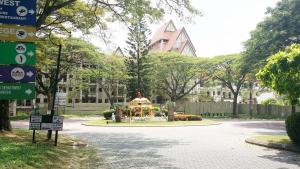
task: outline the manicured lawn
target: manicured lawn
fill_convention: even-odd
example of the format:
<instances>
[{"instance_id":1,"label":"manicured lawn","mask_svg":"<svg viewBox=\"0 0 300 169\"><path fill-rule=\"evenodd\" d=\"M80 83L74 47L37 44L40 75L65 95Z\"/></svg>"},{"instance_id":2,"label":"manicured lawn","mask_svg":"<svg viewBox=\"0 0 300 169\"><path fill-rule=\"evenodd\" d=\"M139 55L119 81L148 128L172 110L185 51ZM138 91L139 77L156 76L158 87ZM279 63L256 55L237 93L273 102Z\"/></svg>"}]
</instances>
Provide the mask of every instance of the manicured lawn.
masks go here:
<instances>
[{"instance_id":1,"label":"manicured lawn","mask_svg":"<svg viewBox=\"0 0 300 169\"><path fill-rule=\"evenodd\" d=\"M284 135L264 135L260 136L253 137L255 138L254 139L261 141L273 143L279 143L292 144L288 136Z\"/></svg>"},{"instance_id":2,"label":"manicured lawn","mask_svg":"<svg viewBox=\"0 0 300 169\"><path fill-rule=\"evenodd\" d=\"M208 125L219 124L218 122L211 120L205 120L207 119L200 121L182 121L164 122L130 122L132 123L127 122L117 123L113 122L110 120L100 120L90 121L85 123L86 125L101 126L168 126L193 125ZM108 125L107 123L108 121Z\"/></svg>"},{"instance_id":3,"label":"manicured lawn","mask_svg":"<svg viewBox=\"0 0 300 169\"><path fill-rule=\"evenodd\" d=\"M22 168L22 169L45 168L65 169L66 168L87 168L92 167L96 168L101 165L101 161L99 157L93 149L85 147L78 147L74 148L72 145L74 139L60 135L59 136L59 142L57 147L53 146L53 141L46 141L46 137L45 132L38 131L37 138L38 144L31 144L31 133L26 130L17 130L17 129L12 132L0 132L0 169L7 169L5 168L13 169Z\"/></svg>"},{"instance_id":4,"label":"manicured lawn","mask_svg":"<svg viewBox=\"0 0 300 169\"><path fill-rule=\"evenodd\" d=\"M16 116L13 116L9 117L11 121L24 120L29 119L30 115L26 113L20 112L22 113L18 112Z\"/></svg>"},{"instance_id":5,"label":"manicured lawn","mask_svg":"<svg viewBox=\"0 0 300 169\"><path fill-rule=\"evenodd\" d=\"M59 114L65 117L66 118L83 118L94 117L98 117L102 114L98 113L69 113L65 114Z\"/></svg>"}]
</instances>

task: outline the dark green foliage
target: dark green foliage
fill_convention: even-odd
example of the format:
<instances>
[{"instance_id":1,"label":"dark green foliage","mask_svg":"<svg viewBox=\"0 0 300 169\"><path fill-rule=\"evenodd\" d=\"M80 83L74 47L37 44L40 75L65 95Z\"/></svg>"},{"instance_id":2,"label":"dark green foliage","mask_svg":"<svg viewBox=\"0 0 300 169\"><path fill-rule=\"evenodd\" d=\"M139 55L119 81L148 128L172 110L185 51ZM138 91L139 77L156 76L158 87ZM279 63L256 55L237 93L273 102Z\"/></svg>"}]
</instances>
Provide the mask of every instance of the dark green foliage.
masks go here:
<instances>
[{"instance_id":1,"label":"dark green foliage","mask_svg":"<svg viewBox=\"0 0 300 169\"><path fill-rule=\"evenodd\" d=\"M300 112L298 112L296 113L291 115L287 117L287 118L285 122L286 126L286 130L288 135L293 143L299 145L300 145Z\"/></svg>"},{"instance_id":2,"label":"dark green foliage","mask_svg":"<svg viewBox=\"0 0 300 169\"><path fill-rule=\"evenodd\" d=\"M271 104L275 105L279 102L275 99L273 98L268 99L261 102L263 103L260 104L266 105Z\"/></svg>"},{"instance_id":3,"label":"dark green foliage","mask_svg":"<svg viewBox=\"0 0 300 169\"><path fill-rule=\"evenodd\" d=\"M251 32L251 38L245 42L245 50L246 48L245 57L245 65L251 65L251 67L259 68L265 64L267 58L288 46L294 43L300 43L300 0L282 0L277 3L276 7L272 9L271 8L267 9L268 16L263 21L258 24L255 30Z\"/></svg>"},{"instance_id":4,"label":"dark green foliage","mask_svg":"<svg viewBox=\"0 0 300 169\"><path fill-rule=\"evenodd\" d=\"M108 110L104 112L103 111L103 115L106 120L110 120L112 118L112 114L115 113L115 110L113 109L109 110Z\"/></svg>"},{"instance_id":5,"label":"dark green foliage","mask_svg":"<svg viewBox=\"0 0 300 169\"><path fill-rule=\"evenodd\" d=\"M138 16L131 24L129 28L128 39L126 42L128 46L125 50L129 53L130 57L126 58L126 64L128 72L129 77L130 77L127 84L128 94L130 97L132 99L136 97L137 89L141 92L143 97L150 97L151 85L151 81L149 75L149 64L147 64L148 56L147 56L149 49L149 42L148 37L151 31L147 27L146 22L142 16Z\"/></svg>"}]
</instances>

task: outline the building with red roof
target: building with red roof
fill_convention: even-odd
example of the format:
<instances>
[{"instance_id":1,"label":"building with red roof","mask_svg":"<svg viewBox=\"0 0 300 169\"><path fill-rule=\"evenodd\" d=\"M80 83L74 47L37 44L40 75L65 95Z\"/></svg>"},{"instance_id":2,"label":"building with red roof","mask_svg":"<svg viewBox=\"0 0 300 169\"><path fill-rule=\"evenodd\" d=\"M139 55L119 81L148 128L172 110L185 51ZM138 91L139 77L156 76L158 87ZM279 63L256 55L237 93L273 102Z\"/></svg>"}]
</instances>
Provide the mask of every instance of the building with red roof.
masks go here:
<instances>
[{"instance_id":1,"label":"building with red roof","mask_svg":"<svg viewBox=\"0 0 300 169\"><path fill-rule=\"evenodd\" d=\"M184 27L179 29L176 28L172 20L170 20L170 21L161 26L156 32L151 40L150 45L150 51L155 52L166 52L175 51L188 56L196 56L196 51Z\"/></svg>"}]
</instances>

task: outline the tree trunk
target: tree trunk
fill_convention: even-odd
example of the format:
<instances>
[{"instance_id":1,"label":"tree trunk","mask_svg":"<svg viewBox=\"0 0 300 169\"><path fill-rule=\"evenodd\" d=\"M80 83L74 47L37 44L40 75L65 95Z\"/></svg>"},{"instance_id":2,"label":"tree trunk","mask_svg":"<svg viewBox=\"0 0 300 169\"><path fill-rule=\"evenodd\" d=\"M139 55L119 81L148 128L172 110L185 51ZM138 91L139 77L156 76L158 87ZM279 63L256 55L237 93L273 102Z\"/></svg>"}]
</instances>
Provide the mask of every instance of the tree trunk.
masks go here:
<instances>
[{"instance_id":1,"label":"tree trunk","mask_svg":"<svg viewBox=\"0 0 300 169\"><path fill-rule=\"evenodd\" d=\"M9 100L0 100L0 131L4 130L7 131L11 131L12 129L11 124L9 118Z\"/></svg>"},{"instance_id":2,"label":"tree trunk","mask_svg":"<svg viewBox=\"0 0 300 169\"><path fill-rule=\"evenodd\" d=\"M46 113L50 113L52 108L52 103L53 105L52 101L53 103L53 97L51 92L48 92L47 96L48 106L47 104L48 107L47 108L48 112Z\"/></svg>"},{"instance_id":3,"label":"tree trunk","mask_svg":"<svg viewBox=\"0 0 300 169\"><path fill-rule=\"evenodd\" d=\"M292 105L292 112L291 112L293 116L296 112L296 105Z\"/></svg>"},{"instance_id":4,"label":"tree trunk","mask_svg":"<svg viewBox=\"0 0 300 169\"><path fill-rule=\"evenodd\" d=\"M253 93L252 95L252 89L250 89L249 100L249 109L250 119L252 119L253 115L253 100L252 102L253 96L252 97Z\"/></svg>"},{"instance_id":5,"label":"tree trunk","mask_svg":"<svg viewBox=\"0 0 300 169\"><path fill-rule=\"evenodd\" d=\"M238 93L232 93L234 94L233 105L233 117L237 117L238 109L237 111L238 106L237 108L238 104L237 103Z\"/></svg>"}]
</instances>

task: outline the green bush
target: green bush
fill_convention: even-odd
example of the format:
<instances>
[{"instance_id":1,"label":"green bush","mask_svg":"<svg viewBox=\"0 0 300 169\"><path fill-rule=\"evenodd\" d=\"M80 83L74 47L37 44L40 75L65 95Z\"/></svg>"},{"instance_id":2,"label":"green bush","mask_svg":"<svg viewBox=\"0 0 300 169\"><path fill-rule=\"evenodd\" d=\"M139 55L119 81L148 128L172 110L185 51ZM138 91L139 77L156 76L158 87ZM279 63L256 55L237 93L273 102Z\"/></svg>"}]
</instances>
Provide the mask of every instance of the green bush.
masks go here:
<instances>
[{"instance_id":1,"label":"green bush","mask_svg":"<svg viewBox=\"0 0 300 169\"><path fill-rule=\"evenodd\" d=\"M160 111L160 107L156 106L153 106L152 109L152 111Z\"/></svg>"},{"instance_id":2,"label":"green bush","mask_svg":"<svg viewBox=\"0 0 300 169\"><path fill-rule=\"evenodd\" d=\"M106 120L110 120L112 117L112 113L115 113L115 110L113 109L109 109L111 110L107 110L103 112L103 115Z\"/></svg>"},{"instance_id":3,"label":"green bush","mask_svg":"<svg viewBox=\"0 0 300 169\"><path fill-rule=\"evenodd\" d=\"M297 145L300 145L300 112L297 112L297 113L290 115L287 117L285 122L286 128L287 133L292 142Z\"/></svg>"},{"instance_id":4,"label":"green bush","mask_svg":"<svg viewBox=\"0 0 300 169\"><path fill-rule=\"evenodd\" d=\"M278 104L278 101L276 99L272 98L262 101L262 103L260 104L266 105L273 104L274 105Z\"/></svg>"}]
</instances>

